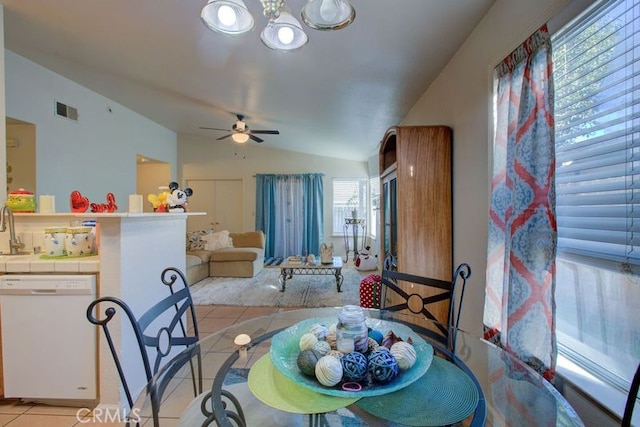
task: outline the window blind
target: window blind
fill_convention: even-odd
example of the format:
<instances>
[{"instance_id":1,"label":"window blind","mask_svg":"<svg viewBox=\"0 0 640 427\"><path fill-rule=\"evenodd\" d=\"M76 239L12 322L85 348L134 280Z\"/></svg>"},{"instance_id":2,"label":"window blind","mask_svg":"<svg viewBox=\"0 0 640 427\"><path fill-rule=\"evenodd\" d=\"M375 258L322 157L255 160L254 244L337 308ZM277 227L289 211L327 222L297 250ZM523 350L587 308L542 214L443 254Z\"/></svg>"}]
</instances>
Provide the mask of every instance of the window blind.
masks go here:
<instances>
[{"instance_id":1,"label":"window blind","mask_svg":"<svg viewBox=\"0 0 640 427\"><path fill-rule=\"evenodd\" d=\"M596 259L625 270L640 267L640 7L640 0L619 0L599 3L588 12L588 16L568 26L552 38L554 64L556 164L556 208L558 231L558 252Z\"/></svg>"}]
</instances>

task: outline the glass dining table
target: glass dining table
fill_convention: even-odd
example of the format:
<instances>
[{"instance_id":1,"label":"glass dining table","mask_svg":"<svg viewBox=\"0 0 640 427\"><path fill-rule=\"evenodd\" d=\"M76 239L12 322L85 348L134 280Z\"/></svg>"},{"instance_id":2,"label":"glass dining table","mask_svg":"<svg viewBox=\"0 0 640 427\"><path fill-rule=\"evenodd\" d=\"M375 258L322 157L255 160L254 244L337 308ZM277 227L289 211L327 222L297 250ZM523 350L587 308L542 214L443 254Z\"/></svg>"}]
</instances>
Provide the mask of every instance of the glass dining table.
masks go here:
<instances>
[{"instance_id":1,"label":"glass dining table","mask_svg":"<svg viewBox=\"0 0 640 427\"><path fill-rule=\"evenodd\" d=\"M297 363L300 339L318 325L330 327L337 319L340 307L290 310L248 320L202 338L196 347L187 349L162 368L138 398L130 416L131 420L145 426L308 426L428 426L436 425L507 426L584 426L583 422L562 395L540 375L495 345L462 330L451 330L455 352L448 349L415 324L416 317L365 309L368 327L388 336L390 330L400 340L412 342L416 355L415 363L388 382L366 380L341 382L331 387L320 384L315 377L302 374Z\"/></svg>"}]
</instances>

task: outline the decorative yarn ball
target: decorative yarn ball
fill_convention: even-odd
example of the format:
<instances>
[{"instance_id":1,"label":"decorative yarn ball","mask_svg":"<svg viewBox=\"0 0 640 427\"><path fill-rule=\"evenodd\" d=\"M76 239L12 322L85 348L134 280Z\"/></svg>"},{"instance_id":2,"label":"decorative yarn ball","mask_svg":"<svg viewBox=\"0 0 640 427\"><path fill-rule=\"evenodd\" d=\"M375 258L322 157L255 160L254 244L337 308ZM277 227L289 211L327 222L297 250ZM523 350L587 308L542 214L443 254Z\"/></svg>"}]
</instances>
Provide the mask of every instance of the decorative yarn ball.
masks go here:
<instances>
[{"instance_id":1,"label":"decorative yarn ball","mask_svg":"<svg viewBox=\"0 0 640 427\"><path fill-rule=\"evenodd\" d=\"M333 332L329 332L326 337L326 342L329 343L330 347L333 349L337 349L337 342L336 333L335 331Z\"/></svg>"},{"instance_id":2,"label":"decorative yarn ball","mask_svg":"<svg viewBox=\"0 0 640 427\"><path fill-rule=\"evenodd\" d=\"M404 371L412 367L417 359L417 354L413 345L403 341L393 344L390 350L391 355L395 358L398 364L399 369Z\"/></svg>"},{"instance_id":3,"label":"decorative yarn ball","mask_svg":"<svg viewBox=\"0 0 640 427\"><path fill-rule=\"evenodd\" d=\"M331 356L336 358L339 359L343 356L343 353L337 350L333 349L327 353L327 356Z\"/></svg>"},{"instance_id":4,"label":"decorative yarn ball","mask_svg":"<svg viewBox=\"0 0 640 427\"><path fill-rule=\"evenodd\" d=\"M331 351L331 348L329 344L325 341L319 340L314 344L313 349L314 350L323 355L323 356L327 354Z\"/></svg>"},{"instance_id":5,"label":"decorative yarn ball","mask_svg":"<svg viewBox=\"0 0 640 427\"><path fill-rule=\"evenodd\" d=\"M383 384L391 381L398 375L399 371L398 363L388 350L388 349L381 347L371 353L368 360L368 370L372 378L375 382Z\"/></svg>"},{"instance_id":6,"label":"decorative yarn ball","mask_svg":"<svg viewBox=\"0 0 640 427\"><path fill-rule=\"evenodd\" d=\"M379 346L381 344L383 339L383 335L381 331L373 329L371 329L368 334L368 336L376 341Z\"/></svg>"},{"instance_id":7,"label":"decorative yarn ball","mask_svg":"<svg viewBox=\"0 0 640 427\"><path fill-rule=\"evenodd\" d=\"M318 361L323 355L312 349L308 349L300 352L297 359L297 364L301 372L305 375L314 377L315 373L315 367Z\"/></svg>"},{"instance_id":8,"label":"decorative yarn ball","mask_svg":"<svg viewBox=\"0 0 640 427\"><path fill-rule=\"evenodd\" d=\"M367 358L362 353L356 352L352 352L342 355L341 360L343 371L343 379L346 381L353 381L358 382L364 380L367 374L368 362Z\"/></svg>"},{"instance_id":9,"label":"decorative yarn ball","mask_svg":"<svg viewBox=\"0 0 640 427\"><path fill-rule=\"evenodd\" d=\"M328 333L328 329L326 326L319 324L315 323L317 324L314 324L310 327L309 332L313 334L317 337L318 340L325 340Z\"/></svg>"},{"instance_id":10,"label":"decorative yarn ball","mask_svg":"<svg viewBox=\"0 0 640 427\"><path fill-rule=\"evenodd\" d=\"M379 348L379 343L374 339L370 337L368 339L368 352L374 351L375 350Z\"/></svg>"},{"instance_id":11,"label":"decorative yarn ball","mask_svg":"<svg viewBox=\"0 0 640 427\"><path fill-rule=\"evenodd\" d=\"M337 384L341 381L343 373L342 365L339 359L332 356L324 356L317 361L315 368L315 376L320 383L325 386L331 387Z\"/></svg>"},{"instance_id":12,"label":"decorative yarn ball","mask_svg":"<svg viewBox=\"0 0 640 427\"><path fill-rule=\"evenodd\" d=\"M318 340L316 336L314 334L310 333L306 333L301 336L299 343L300 350L312 349Z\"/></svg>"},{"instance_id":13,"label":"decorative yarn ball","mask_svg":"<svg viewBox=\"0 0 640 427\"><path fill-rule=\"evenodd\" d=\"M328 328L328 334L335 334L336 332L337 327L337 323L332 323Z\"/></svg>"}]
</instances>

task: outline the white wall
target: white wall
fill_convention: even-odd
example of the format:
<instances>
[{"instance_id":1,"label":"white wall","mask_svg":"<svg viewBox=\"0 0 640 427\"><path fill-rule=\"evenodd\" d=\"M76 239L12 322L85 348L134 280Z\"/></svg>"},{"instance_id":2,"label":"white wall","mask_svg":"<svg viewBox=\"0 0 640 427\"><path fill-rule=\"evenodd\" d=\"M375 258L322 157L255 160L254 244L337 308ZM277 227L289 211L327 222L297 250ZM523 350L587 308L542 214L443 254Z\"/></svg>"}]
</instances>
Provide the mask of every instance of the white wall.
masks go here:
<instances>
[{"instance_id":1,"label":"white wall","mask_svg":"<svg viewBox=\"0 0 640 427\"><path fill-rule=\"evenodd\" d=\"M7 182L7 191L10 192L23 188L33 192L37 191L36 190L35 151L36 147L35 142L35 126L30 124L10 123L6 123L6 135L7 141L12 140L14 145L10 146L7 144L6 150L7 170L6 176Z\"/></svg>"},{"instance_id":2,"label":"white wall","mask_svg":"<svg viewBox=\"0 0 640 427\"><path fill-rule=\"evenodd\" d=\"M0 84L0 119L5 117L5 88L6 84L5 79L5 58L0 55L0 82L5 82L5 84ZM0 172L0 201L4 201L7 197L6 180L6 174ZM4 9L2 5L0 5L0 47L4 48ZM6 124L3 118L0 122L0 141L6 141ZM6 165L6 149L0 149L0 165Z\"/></svg>"},{"instance_id":3,"label":"white wall","mask_svg":"<svg viewBox=\"0 0 640 427\"><path fill-rule=\"evenodd\" d=\"M143 212L153 212L153 207L149 201L148 203L148 195L161 193L158 187L163 186L168 186L171 181L171 164L154 162L152 163L148 163L138 164L137 169L137 175L138 179L137 184L137 194L142 195L143 197Z\"/></svg>"},{"instance_id":4,"label":"white wall","mask_svg":"<svg viewBox=\"0 0 640 427\"><path fill-rule=\"evenodd\" d=\"M324 173L324 242L334 242L336 256L344 254L344 241L342 237L332 237L331 211L332 207L332 178L355 178L368 177L368 162L359 162L305 154L268 148L268 140L259 145L251 142L244 145L235 145L231 140L217 141L212 138L179 135L178 160L181 169L179 173L182 185L186 185L187 179L239 179L243 180L245 200L244 230L255 230L255 174L264 173ZM285 137L281 135L273 138ZM195 193L192 197L198 197Z\"/></svg>"},{"instance_id":5,"label":"white wall","mask_svg":"<svg viewBox=\"0 0 640 427\"><path fill-rule=\"evenodd\" d=\"M568 0L498 0L434 82L414 106L402 124L407 125L447 125L453 127L454 179L454 266L464 261L472 266L472 276L465 295L461 327L477 334L481 334L484 296L490 189L490 171L492 83L491 74L494 67L515 48L560 9Z\"/></svg>"},{"instance_id":6,"label":"white wall","mask_svg":"<svg viewBox=\"0 0 640 427\"><path fill-rule=\"evenodd\" d=\"M173 166L172 177L177 176L177 154L175 133L122 106L15 53L5 49L6 116L36 125L36 141L37 193L56 195L56 212L69 212L69 195L74 190L78 190L92 202L104 203L106 194L112 192L115 196L119 211L127 211L128 195L136 192L136 153L169 163ZM79 119L74 121L54 115L55 100L78 109ZM4 134L4 119L1 125Z\"/></svg>"}]
</instances>

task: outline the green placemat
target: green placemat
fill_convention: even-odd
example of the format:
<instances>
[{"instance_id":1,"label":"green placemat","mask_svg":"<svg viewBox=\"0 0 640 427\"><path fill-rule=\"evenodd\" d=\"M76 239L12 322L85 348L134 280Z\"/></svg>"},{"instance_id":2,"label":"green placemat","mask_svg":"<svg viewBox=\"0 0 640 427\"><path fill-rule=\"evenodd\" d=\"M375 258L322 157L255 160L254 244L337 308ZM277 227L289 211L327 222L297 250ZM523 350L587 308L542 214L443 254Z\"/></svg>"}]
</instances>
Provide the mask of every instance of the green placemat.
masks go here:
<instances>
[{"instance_id":1,"label":"green placemat","mask_svg":"<svg viewBox=\"0 0 640 427\"><path fill-rule=\"evenodd\" d=\"M271 362L270 355L266 354L259 359L252 367L248 376L249 389L260 401L274 408L291 413L310 414L330 412L347 406L355 402L360 398L351 398L331 396L318 393L295 383L279 372Z\"/></svg>"},{"instance_id":2,"label":"green placemat","mask_svg":"<svg viewBox=\"0 0 640 427\"><path fill-rule=\"evenodd\" d=\"M438 357L434 357L431 366L425 375L405 388L382 396L363 398L354 404L367 412L378 417L411 426L437 426L453 424L467 418L475 409L479 400L479 393L473 381L459 368L453 364Z\"/></svg>"}]
</instances>

